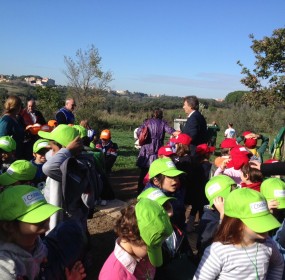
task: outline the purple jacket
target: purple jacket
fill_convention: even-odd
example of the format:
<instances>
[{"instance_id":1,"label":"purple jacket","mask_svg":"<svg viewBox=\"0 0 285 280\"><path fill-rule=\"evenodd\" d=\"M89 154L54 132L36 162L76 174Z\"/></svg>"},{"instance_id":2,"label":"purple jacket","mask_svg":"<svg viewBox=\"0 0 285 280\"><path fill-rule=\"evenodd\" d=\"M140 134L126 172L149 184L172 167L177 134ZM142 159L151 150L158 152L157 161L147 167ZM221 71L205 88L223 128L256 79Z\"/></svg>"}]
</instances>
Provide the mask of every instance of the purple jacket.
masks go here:
<instances>
[{"instance_id":1,"label":"purple jacket","mask_svg":"<svg viewBox=\"0 0 285 280\"><path fill-rule=\"evenodd\" d=\"M164 145L164 141L165 133L171 134L176 131L175 130L175 129L169 126L165 120L164 120L152 118L147 120L138 128L137 132L137 136L139 137L141 130L144 126L148 125L150 136L152 141L148 144L143 145L140 150L137 161L137 166L141 168L148 168L152 162L156 159L157 159L157 153L159 148Z\"/></svg>"}]
</instances>

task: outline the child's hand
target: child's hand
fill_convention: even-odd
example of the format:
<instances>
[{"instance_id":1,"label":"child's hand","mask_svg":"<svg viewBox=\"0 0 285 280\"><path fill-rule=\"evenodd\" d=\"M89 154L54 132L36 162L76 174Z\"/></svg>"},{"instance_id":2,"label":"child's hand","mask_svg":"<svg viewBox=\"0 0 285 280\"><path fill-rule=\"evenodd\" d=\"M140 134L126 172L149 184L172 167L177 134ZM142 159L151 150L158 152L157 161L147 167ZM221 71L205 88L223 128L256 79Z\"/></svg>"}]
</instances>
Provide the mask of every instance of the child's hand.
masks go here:
<instances>
[{"instance_id":1,"label":"child's hand","mask_svg":"<svg viewBox=\"0 0 285 280\"><path fill-rule=\"evenodd\" d=\"M80 280L85 279L86 276L85 269L81 261L77 261L71 269L70 271L68 268L65 268L65 272L66 280Z\"/></svg>"},{"instance_id":2,"label":"child's hand","mask_svg":"<svg viewBox=\"0 0 285 280\"><path fill-rule=\"evenodd\" d=\"M69 143L66 147L72 154L72 155L76 155L80 153L83 149L83 144L81 139L78 135L74 140Z\"/></svg>"},{"instance_id":3,"label":"child's hand","mask_svg":"<svg viewBox=\"0 0 285 280\"><path fill-rule=\"evenodd\" d=\"M220 168L224 171L226 169L227 165L230 160L231 159L225 159L220 166Z\"/></svg>"},{"instance_id":4,"label":"child's hand","mask_svg":"<svg viewBox=\"0 0 285 280\"><path fill-rule=\"evenodd\" d=\"M271 201L267 201L268 207L271 212L273 212L271 210L278 208L278 207L280 203L276 200L269 200Z\"/></svg>"},{"instance_id":5,"label":"child's hand","mask_svg":"<svg viewBox=\"0 0 285 280\"><path fill-rule=\"evenodd\" d=\"M220 214L220 219L222 220L224 216L224 198L219 196L217 197L213 200L213 203L215 207Z\"/></svg>"}]
</instances>

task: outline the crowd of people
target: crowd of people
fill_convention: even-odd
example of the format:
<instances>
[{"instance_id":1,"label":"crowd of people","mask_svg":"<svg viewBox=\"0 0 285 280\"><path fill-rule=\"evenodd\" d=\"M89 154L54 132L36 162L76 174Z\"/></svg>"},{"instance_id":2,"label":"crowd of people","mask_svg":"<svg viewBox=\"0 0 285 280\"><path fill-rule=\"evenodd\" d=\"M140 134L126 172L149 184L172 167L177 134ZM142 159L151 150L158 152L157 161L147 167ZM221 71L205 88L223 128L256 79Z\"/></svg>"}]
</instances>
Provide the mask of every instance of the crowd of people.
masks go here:
<instances>
[{"instance_id":1,"label":"crowd of people","mask_svg":"<svg viewBox=\"0 0 285 280\"><path fill-rule=\"evenodd\" d=\"M220 154L211 157L215 151L215 145L219 128L215 121L208 128L205 118L199 111L199 102L197 96L189 96L184 98L184 110L187 116L187 121L180 131L176 131L162 120L162 111L160 120L147 119L136 131L137 140L144 126L148 127L151 141L141 146L137 164L140 168L144 167L143 173L139 179L138 188L138 201L146 197L155 201L162 206L168 215L173 229L172 234L161 242L160 256L163 260L160 266L151 261L150 248L146 248L145 256L157 270L153 277L147 278L145 273L141 276L141 270L129 272L128 278L104 278L102 273L100 279L162 279L224 279L285 279L283 272L285 255L284 246L285 229L284 225L285 211L285 183L280 176L285 174L285 164L274 159L263 162L263 156L268 146L269 140L267 136L251 131L245 131L238 137L237 132L233 127L233 123L229 123L224 135L224 139L220 144ZM188 255L189 272L182 277L178 277L179 272L173 266L177 265L177 254L181 258L181 253ZM177 240L191 232L195 232L197 236L195 255L187 241L181 246ZM170 134L169 142L163 146L165 132ZM124 254L128 254L135 258L139 257L136 253L125 250ZM190 211L187 215L186 208L190 204ZM193 277L193 268L190 264L194 265L196 271ZM163 132L157 136L158 128ZM118 240L123 240L119 233ZM177 227L182 234L178 235ZM140 260L137 266L142 265Z\"/></svg>"},{"instance_id":2,"label":"crowd of people","mask_svg":"<svg viewBox=\"0 0 285 280\"><path fill-rule=\"evenodd\" d=\"M148 139L139 148L137 166L140 170L136 199L122 210L114 229L117 237L113 251L102 266L99 276L99 280L118 279L177 279L178 263L183 261L187 271L185 279L267 279L285 279L283 274L285 254L285 184L280 176L285 175L285 163L273 159L263 162L263 155L268 146L269 137L252 131L244 131L239 138L231 123L224 134L225 138L220 144L220 154L213 159L219 126L213 121L210 134L205 118L199 111L199 99L195 96L186 96L182 105L188 120L181 131L173 128L164 120L162 110L156 108L151 116L134 132L138 140L143 130L148 129ZM108 178L118 155L118 145L112 141L110 129L102 130L98 140L95 132L89 125L87 120L75 121L74 111L76 104L73 98L66 99L65 105L56 114L54 119L47 122L40 112L36 110L35 100L29 100L23 110L21 99L11 95L4 104L4 113L0 121L1 172L0 177L0 279L65 279L72 280L85 279L88 260L89 239L87 221L92 215L96 204L104 205L115 196ZM193 251L186 236L194 230L197 234L197 253ZM170 135L169 142L165 145L165 133ZM190 212L185 211L190 205Z\"/></svg>"},{"instance_id":3,"label":"crowd of people","mask_svg":"<svg viewBox=\"0 0 285 280\"><path fill-rule=\"evenodd\" d=\"M18 96L9 96L4 105L4 112L0 120L0 147L1 155L0 178L0 279L63 279L74 280L86 278L85 267L88 262L89 236L87 225L87 220L93 216L94 208L97 204L105 206L108 200L114 199L114 193L108 177L117 158L118 145L112 142L110 130L106 129L100 133L98 139L96 133L89 125L87 120L82 120L76 125L73 112L76 105L74 98L67 98L65 104L56 114L54 119L47 121L40 111L36 110L36 100L28 100L24 109L21 100Z\"/></svg>"}]
</instances>

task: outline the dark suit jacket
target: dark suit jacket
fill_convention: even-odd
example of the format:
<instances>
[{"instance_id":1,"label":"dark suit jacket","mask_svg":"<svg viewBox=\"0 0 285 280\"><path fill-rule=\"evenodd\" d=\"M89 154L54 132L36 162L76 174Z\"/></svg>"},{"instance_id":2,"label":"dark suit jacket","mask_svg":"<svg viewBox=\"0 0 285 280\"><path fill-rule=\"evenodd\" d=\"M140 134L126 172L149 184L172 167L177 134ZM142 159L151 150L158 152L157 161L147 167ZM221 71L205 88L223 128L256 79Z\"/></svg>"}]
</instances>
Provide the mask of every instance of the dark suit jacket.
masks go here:
<instances>
[{"instance_id":1,"label":"dark suit jacket","mask_svg":"<svg viewBox=\"0 0 285 280\"><path fill-rule=\"evenodd\" d=\"M207 126L206 121L203 115L198 111L194 111L191 115L187 120L182 132L189 135L192 139L190 146L191 150L191 155L194 148L195 149L197 145L205 143L207 143Z\"/></svg>"}]
</instances>

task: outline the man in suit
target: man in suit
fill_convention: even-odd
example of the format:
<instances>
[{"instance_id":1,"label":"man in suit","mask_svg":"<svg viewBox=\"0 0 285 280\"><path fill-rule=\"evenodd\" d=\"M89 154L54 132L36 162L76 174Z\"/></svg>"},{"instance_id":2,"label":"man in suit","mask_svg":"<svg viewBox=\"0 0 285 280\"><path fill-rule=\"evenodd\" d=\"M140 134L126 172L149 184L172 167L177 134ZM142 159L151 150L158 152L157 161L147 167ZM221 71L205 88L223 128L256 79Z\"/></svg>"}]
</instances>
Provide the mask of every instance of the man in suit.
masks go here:
<instances>
[{"instance_id":1,"label":"man in suit","mask_svg":"<svg viewBox=\"0 0 285 280\"><path fill-rule=\"evenodd\" d=\"M199 111L199 101L197 97L195 96L186 96L184 99L184 103L183 108L186 114L188 115L186 123L182 130L182 133L188 134L192 139L190 146L191 155L195 155L196 146L200 144L207 143L207 126L206 121L204 117Z\"/></svg>"}]
</instances>

